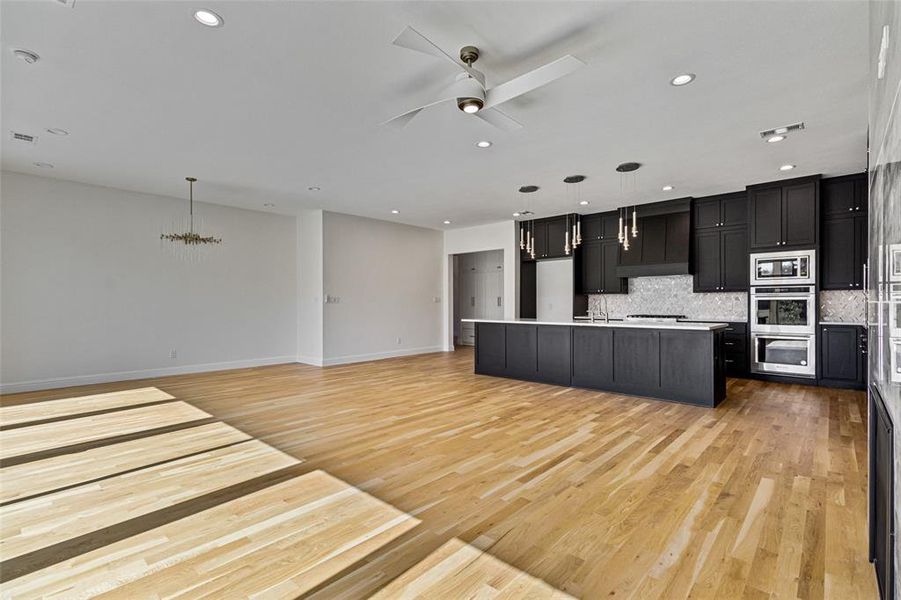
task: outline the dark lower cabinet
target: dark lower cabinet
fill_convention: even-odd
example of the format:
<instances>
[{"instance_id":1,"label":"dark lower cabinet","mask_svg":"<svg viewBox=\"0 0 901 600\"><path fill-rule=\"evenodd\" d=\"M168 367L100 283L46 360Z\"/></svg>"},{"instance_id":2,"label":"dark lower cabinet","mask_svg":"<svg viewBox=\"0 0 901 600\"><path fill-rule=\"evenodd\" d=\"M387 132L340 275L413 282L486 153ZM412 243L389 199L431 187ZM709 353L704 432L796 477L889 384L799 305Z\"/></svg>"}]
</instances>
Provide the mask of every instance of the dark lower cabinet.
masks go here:
<instances>
[{"instance_id":1,"label":"dark lower cabinet","mask_svg":"<svg viewBox=\"0 0 901 600\"><path fill-rule=\"evenodd\" d=\"M498 323L477 323L475 328L476 334L475 349L475 369L477 373L492 375L500 375L506 372L506 325Z\"/></svg>"},{"instance_id":2,"label":"dark lower cabinet","mask_svg":"<svg viewBox=\"0 0 901 600\"><path fill-rule=\"evenodd\" d=\"M504 325L506 332L505 340L506 346L505 352L506 356L506 371L508 375L528 379L535 379L537 375L537 325Z\"/></svg>"},{"instance_id":3,"label":"dark lower cabinet","mask_svg":"<svg viewBox=\"0 0 901 600\"><path fill-rule=\"evenodd\" d=\"M637 393L653 387L659 387L660 367L659 332L655 330L639 329L620 329L614 331L613 381L617 389Z\"/></svg>"},{"instance_id":4,"label":"dark lower cabinet","mask_svg":"<svg viewBox=\"0 0 901 600\"><path fill-rule=\"evenodd\" d=\"M723 349L725 374L730 377L747 377L749 373L749 347L748 324L744 322L732 322L723 333Z\"/></svg>"},{"instance_id":5,"label":"dark lower cabinet","mask_svg":"<svg viewBox=\"0 0 901 600\"><path fill-rule=\"evenodd\" d=\"M612 380L613 370L613 329L608 328L574 327L572 334L572 385L577 387L594 388L601 388Z\"/></svg>"},{"instance_id":6,"label":"dark lower cabinet","mask_svg":"<svg viewBox=\"0 0 901 600\"><path fill-rule=\"evenodd\" d=\"M865 379L866 333L863 327L851 325L820 325L819 330L819 346L820 378L818 383L825 386L848 387L865 389Z\"/></svg>"},{"instance_id":7,"label":"dark lower cabinet","mask_svg":"<svg viewBox=\"0 0 901 600\"><path fill-rule=\"evenodd\" d=\"M725 398L723 331L698 331L615 327L486 323L476 323L476 373L561 385L582 387L652 397L705 406L715 406Z\"/></svg>"},{"instance_id":8,"label":"dark lower cabinet","mask_svg":"<svg viewBox=\"0 0 901 600\"><path fill-rule=\"evenodd\" d=\"M571 335L572 327L566 326L538 325L537 330L537 376L543 382L561 385L570 385L571 379L571 356L572 342Z\"/></svg>"},{"instance_id":9,"label":"dark lower cabinet","mask_svg":"<svg viewBox=\"0 0 901 600\"><path fill-rule=\"evenodd\" d=\"M869 446L869 505L870 559L874 564L880 597L885 600L895 599L895 570L894 561L897 525L894 516L895 499L894 494L895 483L894 460L893 424L884 402L875 386L871 386L869 395L870 399Z\"/></svg>"}]
</instances>

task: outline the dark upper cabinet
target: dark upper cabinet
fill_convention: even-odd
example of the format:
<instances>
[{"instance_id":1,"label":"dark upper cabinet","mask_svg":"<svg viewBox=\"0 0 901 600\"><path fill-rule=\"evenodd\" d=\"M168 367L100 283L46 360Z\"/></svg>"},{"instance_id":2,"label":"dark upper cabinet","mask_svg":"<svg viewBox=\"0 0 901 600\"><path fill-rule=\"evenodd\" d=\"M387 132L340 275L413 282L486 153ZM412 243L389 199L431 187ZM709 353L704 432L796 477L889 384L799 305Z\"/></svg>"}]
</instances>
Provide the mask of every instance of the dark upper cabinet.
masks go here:
<instances>
[{"instance_id":1,"label":"dark upper cabinet","mask_svg":"<svg viewBox=\"0 0 901 600\"><path fill-rule=\"evenodd\" d=\"M848 216L854 213L867 212L867 178L865 173L825 179L821 181L821 198L822 213L824 217L833 216Z\"/></svg>"},{"instance_id":2,"label":"dark upper cabinet","mask_svg":"<svg viewBox=\"0 0 901 600\"><path fill-rule=\"evenodd\" d=\"M611 241L593 241L585 243L580 247L581 257L581 264L580 281L576 290L584 294L609 293L627 293L627 279L616 277L616 271L619 263L620 249L619 244L615 238Z\"/></svg>"},{"instance_id":3,"label":"dark upper cabinet","mask_svg":"<svg viewBox=\"0 0 901 600\"><path fill-rule=\"evenodd\" d=\"M564 216L547 220L546 248L544 257L549 258L553 258L566 256L565 247L568 219Z\"/></svg>"},{"instance_id":4,"label":"dark upper cabinet","mask_svg":"<svg viewBox=\"0 0 901 600\"><path fill-rule=\"evenodd\" d=\"M868 228L866 215L857 213L857 216L835 216L824 219L822 227L822 241L820 253L820 287L827 290L850 289L864 289L864 273L868 250Z\"/></svg>"},{"instance_id":5,"label":"dark upper cabinet","mask_svg":"<svg viewBox=\"0 0 901 600\"><path fill-rule=\"evenodd\" d=\"M577 289L582 293L600 293L602 289L603 253L602 243L595 241L583 243L580 250L581 254L581 285Z\"/></svg>"},{"instance_id":6,"label":"dark upper cabinet","mask_svg":"<svg viewBox=\"0 0 901 600\"><path fill-rule=\"evenodd\" d=\"M747 225L748 217L748 212L747 205L748 201L746 192L735 192L737 193L728 194L721 196L721 202L722 226L727 227L743 225Z\"/></svg>"},{"instance_id":7,"label":"dark upper cabinet","mask_svg":"<svg viewBox=\"0 0 901 600\"><path fill-rule=\"evenodd\" d=\"M565 251L566 235L572 222L567 214L561 216L524 222L523 226L530 232L534 244L535 260L551 258L558 258L567 256ZM524 253L523 260L531 260L531 256Z\"/></svg>"},{"instance_id":8,"label":"dark upper cabinet","mask_svg":"<svg viewBox=\"0 0 901 600\"><path fill-rule=\"evenodd\" d=\"M612 211L601 214L602 222L602 235L604 240L618 239L619 227L619 215L617 211Z\"/></svg>"},{"instance_id":9,"label":"dark upper cabinet","mask_svg":"<svg viewBox=\"0 0 901 600\"><path fill-rule=\"evenodd\" d=\"M742 226L723 229L712 229L696 231L694 238L694 292L746 291L748 287L748 238L747 229Z\"/></svg>"},{"instance_id":10,"label":"dark upper cabinet","mask_svg":"<svg viewBox=\"0 0 901 600\"><path fill-rule=\"evenodd\" d=\"M536 318L537 310L537 267L534 261L520 263L520 318Z\"/></svg>"},{"instance_id":11,"label":"dark upper cabinet","mask_svg":"<svg viewBox=\"0 0 901 600\"><path fill-rule=\"evenodd\" d=\"M752 248L767 248L781 245L782 227L782 190L778 188L771 188L751 191L749 195L749 217Z\"/></svg>"},{"instance_id":12,"label":"dark upper cabinet","mask_svg":"<svg viewBox=\"0 0 901 600\"><path fill-rule=\"evenodd\" d=\"M695 199L693 205L694 228L697 230L745 225L748 219L747 200L747 193L743 192L734 193Z\"/></svg>"},{"instance_id":13,"label":"dark upper cabinet","mask_svg":"<svg viewBox=\"0 0 901 600\"><path fill-rule=\"evenodd\" d=\"M694 225L696 229L703 229L719 227L721 220L721 202L719 197L714 197L710 198L705 198L695 199L693 207L694 221Z\"/></svg>"},{"instance_id":14,"label":"dark upper cabinet","mask_svg":"<svg viewBox=\"0 0 901 600\"><path fill-rule=\"evenodd\" d=\"M786 247L813 246L817 243L819 183L819 176L753 186L748 187L748 215L750 230L750 248L757 250L764 249L780 249Z\"/></svg>"},{"instance_id":15,"label":"dark upper cabinet","mask_svg":"<svg viewBox=\"0 0 901 600\"><path fill-rule=\"evenodd\" d=\"M749 266L748 233L746 227L736 227L729 229L725 229L720 232L722 277L721 282L721 291L747 291L749 287Z\"/></svg>"},{"instance_id":16,"label":"dark upper cabinet","mask_svg":"<svg viewBox=\"0 0 901 600\"><path fill-rule=\"evenodd\" d=\"M783 209L783 227L782 246L814 245L817 241L817 182L807 182L800 184L783 187L783 197L782 201Z\"/></svg>"},{"instance_id":17,"label":"dark upper cabinet","mask_svg":"<svg viewBox=\"0 0 901 600\"><path fill-rule=\"evenodd\" d=\"M862 349L860 339L860 328L852 325L822 325L820 329L820 355L821 379L843 382L856 383L862 381L860 353Z\"/></svg>"},{"instance_id":18,"label":"dark upper cabinet","mask_svg":"<svg viewBox=\"0 0 901 600\"><path fill-rule=\"evenodd\" d=\"M546 257L548 249L548 225L546 221L533 221L531 226L532 232L532 240L535 258L538 259Z\"/></svg>"},{"instance_id":19,"label":"dark upper cabinet","mask_svg":"<svg viewBox=\"0 0 901 600\"><path fill-rule=\"evenodd\" d=\"M603 230L602 223L602 216L600 212L595 214L583 215L580 220L581 233L583 244L592 241L598 241L602 239Z\"/></svg>"},{"instance_id":20,"label":"dark upper cabinet","mask_svg":"<svg viewBox=\"0 0 901 600\"><path fill-rule=\"evenodd\" d=\"M718 291L721 284L722 261L721 254L721 237L719 231L698 231L694 237L694 292Z\"/></svg>"},{"instance_id":21,"label":"dark upper cabinet","mask_svg":"<svg viewBox=\"0 0 901 600\"><path fill-rule=\"evenodd\" d=\"M825 219L823 225L823 235L820 255L821 259L821 270L820 285L821 289L853 289L855 281L855 254L854 250L855 234L855 219L851 217Z\"/></svg>"},{"instance_id":22,"label":"dark upper cabinet","mask_svg":"<svg viewBox=\"0 0 901 600\"><path fill-rule=\"evenodd\" d=\"M605 240L616 239L618 235L618 214L615 210L610 212L585 215L581 216L581 234L583 243Z\"/></svg>"},{"instance_id":23,"label":"dark upper cabinet","mask_svg":"<svg viewBox=\"0 0 901 600\"><path fill-rule=\"evenodd\" d=\"M628 293L628 278L617 277L617 270L619 263L621 252L620 244L615 240L610 242L606 241L601 244L602 250L602 267L601 289L602 293Z\"/></svg>"}]
</instances>

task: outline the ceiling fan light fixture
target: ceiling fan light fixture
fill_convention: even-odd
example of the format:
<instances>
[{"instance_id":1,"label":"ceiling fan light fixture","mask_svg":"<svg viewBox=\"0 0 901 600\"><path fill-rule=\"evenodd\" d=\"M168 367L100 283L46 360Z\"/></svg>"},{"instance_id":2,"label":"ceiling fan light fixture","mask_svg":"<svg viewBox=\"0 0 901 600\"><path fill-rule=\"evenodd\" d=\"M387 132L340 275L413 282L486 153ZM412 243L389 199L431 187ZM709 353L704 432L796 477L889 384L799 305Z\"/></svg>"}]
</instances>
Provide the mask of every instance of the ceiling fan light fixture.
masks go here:
<instances>
[{"instance_id":1,"label":"ceiling fan light fixture","mask_svg":"<svg viewBox=\"0 0 901 600\"><path fill-rule=\"evenodd\" d=\"M467 98L458 98L457 100L458 108L464 112L469 114L473 114L481 110L484 105L484 101L482 99L473 97Z\"/></svg>"}]
</instances>

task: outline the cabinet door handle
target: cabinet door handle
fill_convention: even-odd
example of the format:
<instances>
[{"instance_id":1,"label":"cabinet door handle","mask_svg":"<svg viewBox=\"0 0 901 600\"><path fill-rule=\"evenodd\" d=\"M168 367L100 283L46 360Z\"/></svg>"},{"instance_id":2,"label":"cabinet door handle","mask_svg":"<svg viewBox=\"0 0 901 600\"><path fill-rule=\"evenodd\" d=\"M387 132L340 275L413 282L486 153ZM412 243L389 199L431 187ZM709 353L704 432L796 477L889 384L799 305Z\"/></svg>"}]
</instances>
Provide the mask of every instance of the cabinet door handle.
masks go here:
<instances>
[{"instance_id":1,"label":"cabinet door handle","mask_svg":"<svg viewBox=\"0 0 901 600\"><path fill-rule=\"evenodd\" d=\"M850 208L847 210L852 211L855 209L853 207L848 207Z\"/></svg>"}]
</instances>

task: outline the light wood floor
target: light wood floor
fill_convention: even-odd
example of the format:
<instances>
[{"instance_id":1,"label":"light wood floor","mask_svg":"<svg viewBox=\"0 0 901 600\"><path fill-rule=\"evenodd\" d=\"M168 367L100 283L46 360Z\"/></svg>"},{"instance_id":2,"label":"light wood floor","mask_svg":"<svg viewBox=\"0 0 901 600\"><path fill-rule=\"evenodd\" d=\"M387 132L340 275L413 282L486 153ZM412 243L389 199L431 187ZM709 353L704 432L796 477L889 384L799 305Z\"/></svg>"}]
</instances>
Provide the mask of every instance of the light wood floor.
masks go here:
<instances>
[{"instance_id":1,"label":"light wood floor","mask_svg":"<svg viewBox=\"0 0 901 600\"><path fill-rule=\"evenodd\" d=\"M874 573L866 557L866 408L864 393L730 379L728 398L717 410L473 375L471 349L462 351L327 368L288 365L4 396L0 410L0 594L4 597L230 597L399 598L876 598Z\"/></svg>"}]
</instances>

